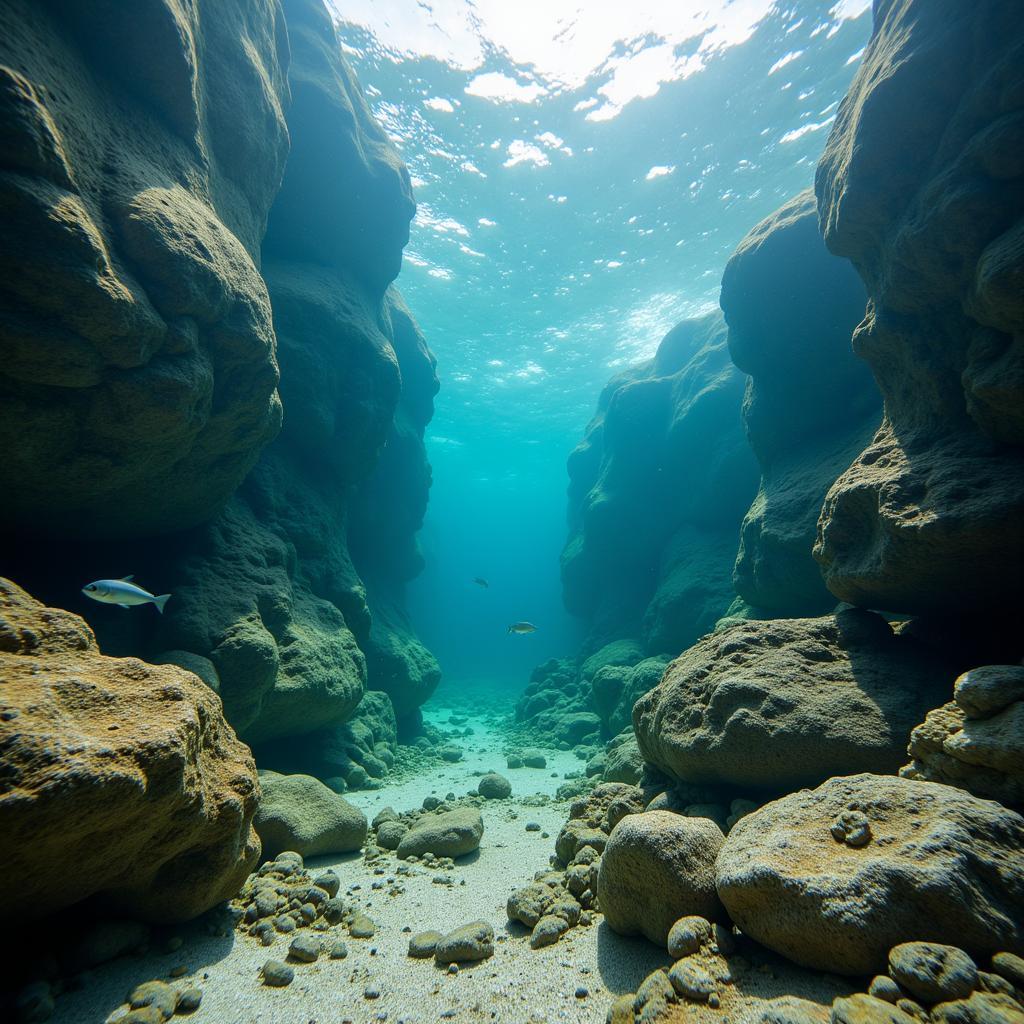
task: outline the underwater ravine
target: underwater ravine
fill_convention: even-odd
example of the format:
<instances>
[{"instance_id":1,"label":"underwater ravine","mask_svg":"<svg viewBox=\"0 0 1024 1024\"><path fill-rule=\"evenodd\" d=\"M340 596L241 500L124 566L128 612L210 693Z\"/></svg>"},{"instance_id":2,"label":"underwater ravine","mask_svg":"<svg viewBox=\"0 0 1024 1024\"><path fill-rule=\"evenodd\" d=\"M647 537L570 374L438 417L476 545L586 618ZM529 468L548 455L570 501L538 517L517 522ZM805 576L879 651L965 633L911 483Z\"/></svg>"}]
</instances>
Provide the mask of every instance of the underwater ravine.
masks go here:
<instances>
[{"instance_id":1,"label":"underwater ravine","mask_svg":"<svg viewBox=\"0 0 1024 1024\"><path fill-rule=\"evenodd\" d=\"M1006 0L793 0L631 5L410 0L0 0L0 453L0 916L0 1020L70 1024L452 1022L512 1024L1024 1024L1024 245L1024 17Z\"/></svg>"}]
</instances>

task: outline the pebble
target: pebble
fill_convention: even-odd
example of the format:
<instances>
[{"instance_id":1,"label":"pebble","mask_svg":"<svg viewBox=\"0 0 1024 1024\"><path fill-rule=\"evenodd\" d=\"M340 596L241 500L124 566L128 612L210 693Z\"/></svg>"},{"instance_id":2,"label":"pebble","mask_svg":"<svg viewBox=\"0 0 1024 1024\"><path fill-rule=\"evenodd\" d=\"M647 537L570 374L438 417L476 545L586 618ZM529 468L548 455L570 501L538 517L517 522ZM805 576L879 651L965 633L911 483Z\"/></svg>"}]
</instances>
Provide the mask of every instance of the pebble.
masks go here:
<instances>
[{"instance_id":1,"label":"pebble","mask_svg":"<svg viewBox=\"0 0 1024 1024\"><path fill-rule=\"evenodd\" d=\"M575 991L575 997L578 999L585 999L589 994L589 990L584 986L578 986Z\"/></svg>"},{"instance_id":2,"label":"pebble","mask_svg":"<svg viewBox=\"0 0 1024 1024\"><path fill-rule=\"evenodd\" d=\"M380 999L381 993L379 986L372 984L366 986L364 989L364 998L371 1000Z\"/></svg>"},{"instance_id":3,"label":"pebble","mask_svg":"<svg viewBox=\"0 0 1024 1024\"><path fill-rule=\"evenodd\" d=\"M352 920L349 926L349 932L352 937L357 938L368 938L373 936L376 930L376 926L372 919L362 913L358 913Z\"/></svg>"},{"instance_id":4,"label":"pebble","mask_svg":"<svg viewBox=\"0 0 1024 1024\"><path fill-rule=\"evenodd\" d=\"M526 823L525 828L526 832L541 832L541 827L539 823L532 821Z\"/></svg>"},{"instance_id":5,"label":"pebble","mask_svg":"<svg viewBox=\"0 0 1024 1024\"><path fill-rule=\"evenodd\" d=\"M1024 991L1024 958L1009 952L999 952L993 955L991 963L992 971Z\"/></svg>"},{"instance_id":6,"label":"pebble","mask_svg":"<svg viewBox=\"0 0 1024 1024\"><path fill-rule=\"evenodd\" d=\"M930 942L908 942L893 947L889 954L889 974L903 989L927 1004L963 998L969 995L977 983L977 967L968 954L956 947Z\"/></svg>"},{"instance_id":7,"label":"pebble","mask_svg":"<svg viewBox=\"0 0 1024 1024\"><path fill-rule=\"evenodd\" d=\"M281 987L289 985L294 980L294 968L280 961L271 959L267 961L261 970L264 984L273 987Z\"/></svg>"},{"instance_id":8,"label":"pebble","mask_svg":"<svg viewBox=\"0 0 1024 1024\"><path fill-rule=\"evenodd\" d=\"M706 1002L715 988L714 980L705 968L690 958L684 958L674 963L667 974L673 987L678 994L695 1001Z\"/></svg>"},{"instance_id":9,"label":"pebble","mask_svg":"<svg viewBox=\"0 0 1024 1024\"><path fill-rule=\"evenodd\" d=\"M185 989L179 993L176 1006L176 1014L187 1014L195 1012L200 1006L202 999L202 992L197 988L191 987Z\"/></svg>"},{"instance_id":10,"label":"pebble","mask_svg":"<svg viewBox=\"0 0 1024 1024\"><path fill-rule=\"evenodd\" d=\"M321 952L321 943L319 937L309 934L300 934L290 943L288 951L291 958L306 963L311 963L317 960Z\"/></svg>"},{"instance_id":11,"label":"pebble","mask_svg":"<svg viewBox=\"0 0 1024 1024\"><path fill-rule=\"evenodd\" d=\"M868 988L868 994L874 997L895 1005L905 995L897 983L887 975L879 975L873 978Z\"/></svg>"},{"instance_id":12,"label":"pebble","mask_svg":"<svg viewBox=\"0 0 1024 1024\"><path fill-rule=\"evenodd\" d=\"M127 1000L132 1009L138 1009L149 1006L153 1007L163 1015L164 1019L169 1019L174 1013L177 1001L177 991L165 982L158 980L151 980L135 987L129 995Z\"/></svg>"},{"instance_id":13,"label":"pebble","mask_svg":"<svg viewBox=\"0 0 1024 1024\"><path fill-rule=\"evenodd\" d=\"M346 943L342 940L337 940L332 946L329 955L331 959L345 959L348 955L348 949Z\"/></svg>"},{"instance_id":14,"label":"pebble","mask_svg":"<svg viewBox=\"0 0 1024 1024\"><path fill-rule=\"evenodd\" d=\"M460 971L459 965L456 963L450 963L447 969L447 973L453 975L457 975Z\"/></svg>"},{"instance_id":15,"label":"pebble","mask_svg":"<svg viewBox=\"0 0 1024 1024\"><path fill-rule=\"evenodd\" d=\"M712 924L705 918L698 916L685 916L674 923L669 932L667 940L667 952L675 959L680 959L696 952L705 944L711 940L713 933Z\"/></svg>"}]
</instances>

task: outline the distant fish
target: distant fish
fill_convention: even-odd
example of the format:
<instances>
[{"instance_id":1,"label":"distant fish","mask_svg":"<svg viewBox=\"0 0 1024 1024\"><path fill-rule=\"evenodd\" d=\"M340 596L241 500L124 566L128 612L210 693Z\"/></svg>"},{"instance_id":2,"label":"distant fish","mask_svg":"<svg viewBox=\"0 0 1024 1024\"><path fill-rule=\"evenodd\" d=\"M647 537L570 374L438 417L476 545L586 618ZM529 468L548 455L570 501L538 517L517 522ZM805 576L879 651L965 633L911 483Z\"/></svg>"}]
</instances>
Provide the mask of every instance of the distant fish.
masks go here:
<instances>
[{"instance_id":1,"label":"distant fish","mask_svg":"<svg viewBox=\"0 0 1024 1024\"><path fill-rule=\"evenodd\" d=\"M135 577L130 575L120 579L109 579L99 580L89 584L82 589L83 594L101 603L116 604L123 608L149 603L153 603L159 612L163 613L165 605L171 594L156 596L130 582Z\"/></svg>"},{"instance_id":2,"label":"distant fish","mask_svg":"<svg viewBox=\"0 0 1024 1024\"><path fill-rule=\"evenodd\" d=\"M537 627L531 623L525 621L521 621L509 625L507 631L510 634L518 634L522 635L529 634L536 631Z\"/></svg>"},{"instance_id":3,"label":"distant fish","mask_svg":"<svg viewBox=\"0 0 1024 1024\"><path fill-rule=\"evenodd\" d=\"M479 577L474 577L472 582L481 587L485 589L489 588L489 582L485 578Z\"/></svg>"}]
</instances>

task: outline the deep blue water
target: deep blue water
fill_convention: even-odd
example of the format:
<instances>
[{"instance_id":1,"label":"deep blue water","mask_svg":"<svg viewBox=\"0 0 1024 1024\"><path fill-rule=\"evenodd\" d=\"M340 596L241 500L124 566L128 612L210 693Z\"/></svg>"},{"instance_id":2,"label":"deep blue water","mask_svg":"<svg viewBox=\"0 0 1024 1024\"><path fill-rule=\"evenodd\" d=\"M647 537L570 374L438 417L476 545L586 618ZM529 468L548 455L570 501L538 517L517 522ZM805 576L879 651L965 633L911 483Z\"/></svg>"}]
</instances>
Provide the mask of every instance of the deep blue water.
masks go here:
<instances>
[{"instance_id":1,"label":"deep blue water","mask_svg":"<svg viewBox=\"0 0 1024 1024\"><path fill-rule=\"evenodd\" d=\"M625 365L650 355L673 323L717 306L720 273L733 248L750 227L812 181L814 165L871 28L868 0L779 4L764 0L669 4L476 3L361 0L338 5L348 54L378 115L410 167L419 207L399 284L438 358L442 387L427 442L435 479L421 540L428 566L409 593L413 620L450 681L483 681L519 689L539 660L576 652L578 625L562 610L557 558L565 537L565 459L578 440L606 380ZM539 626L532 636L508 636L506 626L521 618ZM490 580L487 591L470 582L477 575Z\"/></svg>"}]
</instances>

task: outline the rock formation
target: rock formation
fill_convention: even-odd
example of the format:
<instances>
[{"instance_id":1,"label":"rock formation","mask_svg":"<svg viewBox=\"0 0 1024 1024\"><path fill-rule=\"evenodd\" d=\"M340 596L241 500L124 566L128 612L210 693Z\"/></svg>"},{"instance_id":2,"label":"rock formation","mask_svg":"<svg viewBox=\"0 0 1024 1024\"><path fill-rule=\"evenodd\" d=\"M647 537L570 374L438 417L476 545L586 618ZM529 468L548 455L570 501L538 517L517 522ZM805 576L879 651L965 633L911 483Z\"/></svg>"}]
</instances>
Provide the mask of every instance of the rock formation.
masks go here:
<instances>
[{"instance_id":1,"label":"rock formation","mask_svg":"<svg viewBox=\"0 0 1024 1024\"><path fill-rule=\"evenodd\" d=\"M14 0L5 6L0 48L0 121L5 139L0 274L4 358L0 382L0 445L3 449L3 529L85 539L144 536L181 529L209 518L227 499L281 425L270 303L259 271L260 241L289 150L283 110L287 103L287 49L276 2L202 1L189 5L143 0L126 9L107 0L87 7L58 0Z\"/></svg>"},{"instance_id":2,"label":"rock formation","mask_svg":"<svg viewBox=\"0 0 1024 1024\"><path fill-rule=\"evenodd\" d=\"M732 625L702 639L669 666L661 683L638 700L633 711L633 726L644 758L674 779L779 793L820 783L832 776L862 771L895 772L903 762L911 729L949 687L957 671L956 663L912 635L894 631L880 616L862 609L845 609L832 616L810 619L751 621Z\"/></svg>"},{"instance_id":3,"label":"rock formation","mask_svg":"<svg viewBox=\"0 0 1024 1024\"><path fill-rule=\"evenodd\" d=\"M891 0L876 4L873 37L830 134L816 177L817 206L829 250L852 261L869 291L868 313L853 337L855 351L869 364L885 399L881 431L832 486L823 508L815 551L831 593L846 601L905 613L1001 611L1018 599L1024 547L1024 304L1021 300L1024 149L1020 94L1024 77L1019 10L995 1L966 5L950 0Z\"/></svg>"},{"instance_id":4,"label":"rock formation","mask_svg":"<svg viewBox=\"0 0 1024 1024\"><path fill-rule=\"evenodd\" d=\"M864 315L865 290L849 263L828 253L819 233L815 195L809 190L798 195L752 229L738 245L724 270L720 302L729 328L729 352L735 364L749 376L742 410L747 437L761 467L761 487L743 522L734 575L735 590L746 603L771 616L803 616L828 612L835 603L812 556L820 507L831 484L872 437L880 419L881 399L867 366L852 352L850 334Z\"/></svg>"},{"instance_id":5,"label":"rock formation","mask_svg":"<svg viewBox=\"0 0 1024 1024\"><path fill-rule=\"evenodd\" d=\"M912 731L908 751L912 761L899 772L904 777L945 783L963 788L978 796L996 800L1012 806L1024 806L1024 666L992 665L973 669L959 677L955 684L953 701L929 712L924 721Z\"/></svg>"},{"instance_id":6,"label":"rock formation","mask_svg":"<svg viewBox=\"0 0 1024 1024\"><path fill-rule=\"evenodd\" d=\"M96 910L167 922L187 920L234 894L256 862L261 848L252 824L260 790L252 757L225 720L218 697L198 677L175 666L152 666L133 658L118 659L101 656L90 628L76 615L40 604L11 582L0 579L0 762L0 855L16 883L6 887L2 913L7 920L34 919L90 898Z\"/></svg>"},{"instance_id":7,"label":"rock formation","mask_svg":"<svg viewBox=\"0 0 1024 1024\"><path fill-rule=\"evenodd\" d=\"M570 535L562 556L563 595L568 609L589 623L584 655L622 637L637 640L648 654L676 653L710 630L733 600L732 581L724 568L732 562L738 525L756 487L756 470L738 420L744 381L728 359L723 321L716 315L681 323L664 337L654 358L613 378L601 394L597 413L569 460Z\"/></svg>"},{"instance_id":8,"label":"rock formation","mask_svg":"<svg viewBox=\"0 0 1024 1024\"><path fill-rule=\"evenodd\" d=\"M404 612L402 586L421 567L414 548L431 478L421 438L437 387L433 356L391 281L398 272L414 206L407 170L371 114L321 0L200 5L192 12L158 0L86 16L76 6L50 1L7 11L10 72L0 105L19 146L0 188L9 192L3 257L20 267L1 288L5 367L0 377L0 436L7 444L5 518L20 535L49 534L10 552L9 572L56 604L83 608L105 651L194 666L219 689L229 721L253 745L326 730L351 717L367 685L388 691L409 719L439 679L437 664L417 640ZM84 581L127 572L172 597L165 616L125 616L80 598ZM348 549L352 521L381 523L384 560L358 527L359 571ZM49 284L30 255L28 240L46 249ZM146 48L160 56L147 64L134 56ZM71 67L75 89L59 85Z\"/></svg>"},{"instance_id":9,"label":"rock formation","mask_svg":"<svg viewBox=\"0 0 1024 1024\"><path fill-rule=\"evenodd\" d=\"M1024 818L1009 809L948 786L864 774L831 779L816 790L794 793L745 816L731 829L717 860L717 892L733 920L745 934L805 966L847 974L869 974L885 971L888 951L899 943L918 939L958 945L975 954L1024 950L1024 866L1018 854L1024 838ZM851 816L860 818L858 831L850 831Z\"/></svg>"}]
</instances>

